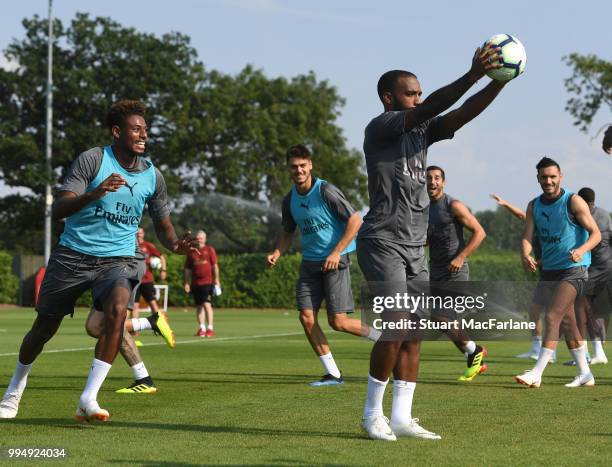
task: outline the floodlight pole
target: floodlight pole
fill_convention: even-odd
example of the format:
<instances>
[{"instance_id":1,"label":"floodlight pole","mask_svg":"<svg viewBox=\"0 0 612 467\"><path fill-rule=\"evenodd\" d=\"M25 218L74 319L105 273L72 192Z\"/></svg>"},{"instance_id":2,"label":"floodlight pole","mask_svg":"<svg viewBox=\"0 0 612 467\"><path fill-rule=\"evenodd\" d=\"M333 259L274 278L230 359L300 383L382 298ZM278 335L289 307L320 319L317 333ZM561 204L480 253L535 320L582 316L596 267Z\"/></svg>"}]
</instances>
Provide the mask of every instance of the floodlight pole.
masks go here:
<instances>
[{"instance_id":1,"label":"floodlight pole","mask_svg":"<svg viewBox=\"0 0 612 467\"><path fill-rule=\"evenodd\" d=\"M52 80L53 60L53 23L52 4L53 0L49 0L48 19L48 67L47 82L46 105L46 173L47 177L45 197L45 240L44 252L45 266L47 265L51 251L51 209L53 201L51 181L53 172L52 167L52 112L53 92L52 88L53 84Z\"/></svg>"}]
</instances>

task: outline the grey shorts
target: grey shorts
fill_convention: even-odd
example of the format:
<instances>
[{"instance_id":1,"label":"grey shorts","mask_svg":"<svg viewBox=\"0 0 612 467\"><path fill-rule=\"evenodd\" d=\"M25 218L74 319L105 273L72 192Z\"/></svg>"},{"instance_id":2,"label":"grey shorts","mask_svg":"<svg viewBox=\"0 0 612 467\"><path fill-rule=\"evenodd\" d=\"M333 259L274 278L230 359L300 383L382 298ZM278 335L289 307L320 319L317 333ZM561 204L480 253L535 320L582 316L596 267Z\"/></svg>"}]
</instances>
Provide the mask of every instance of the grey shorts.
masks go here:
<instances>
[{"instance_id":1,"label":"grey shorts","mask_svg":"<svg viewBox=\"0 0 612 467\"><path fill-rule=\"evenodd\" d=\"M423 246L409 246L374 238L357 238L357 254L359 265L365 277L368 282L387 282L398 283L410 281L429 281L428 265Z\"/></svg>"},{"instance_id":2,"label":"grey shorts","mask_svg":"<svg viewBox=\"0 0 612 467\"><path fill-rule=\"evenodd\" d=\"M607 269L599 269L589 268L588 273L588 280L585 289L585 295L592 300L600 296L607 295L608 302L612 302L612 271Z\"/></svg>"},{"instance_id":3,"label":"grey shorts","mask_svg":"<svg viewBox=\"0 0 612 467\"><path fill-rule=\"evenodd\" d=\"M309 310L318 311L324 298L328 314L343 313L352 313L354 309L354 304L351 286L350 261L348 254L342 255L338 269L323 273L322 266L325 261L311 261L303 260L300 266L299 277L296 286L296 297L298 311Z\"/></svg>"},{"instance_id":4,"label":"grey shorts","mask_svg":"<svg viewBox=\"0 0 612 467\"><path fill-rule=\"evenodd\" d=\"M578 295L582 295L585 293L588 275L588 269L584 266L577 267L561 270L542 270L540 273L540 278L534 292L533 302L545 307L549 306L552 301L556 290L560 282L569 282L576 290Z\"/></svg>"},{"instance_id":5,"label":"grey shorts","mask_svg":"<svg viewBox=\"0 0 612 467\"><path fill-rule=\"evenodd\" d=\"M61 245L51 255L41 287L36 309L39 314L58 317L62 317L69 314L73 315L76 301L87 290L91 288L95 306L102 306L115 287L119 286L124 287L131 291L138 282L136 260L132 257L96 257L77 252Z\"/></svg>"},{"instance_id":6,"label":"grey shorts","mask_svg":"<svg viewBox=\"0 0 612 467\"><path fill-rule=\"evenodd\" d=\"M430 281L448 282L461 281L469 281L469 265L465 261L462 267L458 272L450 272L447 267L440 267L430 266Z\"/></svg>"},{"instance_id":7,"label":"grey shorts","mask_svg":"<svg viewBox=\"0 0 612 467\"><path fill-rule=\"evenodd\" d=\"M140 252L138 250L135 257L137 266L137 275L138 283L133 289L127 306L128 310L133 311L136 300L136 296L141 294L139 294L139 290L141 286L141 281L144 276L146 272L146 263L145 256ZM138 300L140 297L138 296Z\"/></svg>"},{"instance_id":8,"label":"grey shorts","mask_svg":"<svg viewBox=\"0 0 612 467\"><path fill-rule=\"evenodd\" d=\"M417 295L429 293L429 275L428 264L423 246L410 246L373 238L357 238L357 253L359 265L367 282L362 289L362 302L367 303L366 296L373 297L379 296L390 297L400 294L407 294Z\"/></svg>"}]
</instances>

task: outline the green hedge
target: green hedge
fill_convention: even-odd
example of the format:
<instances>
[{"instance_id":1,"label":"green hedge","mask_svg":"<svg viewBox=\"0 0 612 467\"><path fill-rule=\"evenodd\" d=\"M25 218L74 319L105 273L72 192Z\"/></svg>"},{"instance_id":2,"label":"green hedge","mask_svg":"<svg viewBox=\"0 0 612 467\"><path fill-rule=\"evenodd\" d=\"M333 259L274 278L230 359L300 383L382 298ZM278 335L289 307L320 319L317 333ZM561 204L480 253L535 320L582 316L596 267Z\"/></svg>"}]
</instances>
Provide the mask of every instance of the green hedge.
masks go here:
<instances>
[{"instance_id":1,"label":"green hedge","mask_svg":"<svg viewBox=\"0 0 612 467\"><path fill-rule=\"evenodd\" d=\"M7 304L15 304L17 300L17 294L19 286L19 280L12 272L12 256L6 252L0 250L0 303Z\"/></svg>"},{"instance_id":2,"label":"green hedge","mask_svg":"<svg viewBox=\"0 0 612 467\"><path fill-rule=\"evenodd\" d=\"M281 258L275 268L269 269L266 265L266 254L253 254L223 255L219 257L221 279L223 294L216 299L216 306L242 308L295 308L294 286L297 279L301 258L299 254L286 255ZM536 274L528 274L523 271L518 253L500 251L502 252L476 254L470 261L470 275L472 280L485 281L514 281L535 280ZM183 274L184 256L168 254L169 302L170 306L192 306L191 297L183 292ZM12 260L10 255L0 251L0 303L15 303L19 280L11 273ZM359 302L360 286L364 279L353 253L351 268L354 298ZM91 294L87 291L77 303L82 306L91 306Z\"/></svg>"},{"instance_id":3,"label":"green hedge","mask_svg":"<svg viewBox=\"0 0 612 467\"><path fill-rule=\"evenodd\" d=\"M215 300L216 305L223 307L248 308L295 308L294 284L297 280L301 255L297 254L282 256L274 269L266 268L266 254L240 254L238 255L220 255L219 264L223 294ZM498 252L476 255L470 259L470 272L472 280L485 281L514 281L535 280L536 274L529 275L523 271L518 253L512 252ZM184 257L169 254L168 260L169 286L169 303L174 306L192 306L191 297L183 293L182 276ZM353 253L351 268L353 292L355 299L359 301L361 284L364 278L357 264L356 257Z\"/></svg>"}]
</instances>

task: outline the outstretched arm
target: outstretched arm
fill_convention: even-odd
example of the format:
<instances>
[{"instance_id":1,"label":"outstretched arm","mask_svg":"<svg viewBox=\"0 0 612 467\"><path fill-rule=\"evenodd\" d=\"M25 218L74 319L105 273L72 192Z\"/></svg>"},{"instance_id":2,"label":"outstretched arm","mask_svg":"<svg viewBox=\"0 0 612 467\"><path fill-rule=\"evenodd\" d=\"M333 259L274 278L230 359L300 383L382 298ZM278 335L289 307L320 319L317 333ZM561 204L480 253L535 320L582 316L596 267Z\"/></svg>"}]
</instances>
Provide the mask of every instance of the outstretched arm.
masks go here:
<instances>
[{"instance_id":1,"label":"outstretched arm","mask_svg":"<svg viewBox=\"0 0 612 467\"><path fill-rule=\"evenodd\" d=\"M452 134L483 112L499 94L507 82L492 80L487 86L469 98L458 108L441 117L440 124L447 134Z\"/></svg>"},{"instance_id":2,"label":"outstretched arm","mask_svg":"<svg viewBox=\"0 0 612 467\"><path fill-rule=\"evenodd\" d=\"M158 238L164 247L176 254L186 254L189 250L197 248L197 241L191 236L191 232L186 232L183 236L179 238L176 233L173 225L170 216L159 219L154 219L154 226Z\"/></svg>"},{"instance_id":3,"label":"outstretched arm","mask_svg":"<svg viewBox=\"0 0 612 467\"><path fill-rule=\"evenodd\" d=\"M521 220L526 220L526 212L521 209L509 203L496 194L490 194L490 197L496 201L498 205L508 210L514 216Z\"/></svg>"},{"instance_id":4,"label":"outstretched arm","mask_svg":"<svg viewBox=\"0 0 612 467\"><path fill-rule=\"evenodd\" d=\"M531 255L533 248L532 244L535 226L533 220L533 209L532 202L530 202L527 209L525 227L524 226L523 236L521 244L522 255L522 261L524 269L529 272L536 272L538 263Z\"/></svg>"},{"instance_id":5,"label":"outstretched arm","mask_svg":"<svg viewBox=\"0 0 612 467\"><path fill-rule=\"evenodd\" d=\"M454 201L451 205L451 212L454 218L472 233L472 235L470 239L463 249L451 262L449 266L449 271L454 272L458 272L461 268L466 260L471 254L475 252L485 238L486 234L483 228L476 218L462 202L458 201Z\"/></svg>"},{"instance_id":6,"label":"outstretched arm","mask_svg":"<svg viewBox=\"0 0 612 467\"><path fill-rule=\"evenodd\" d=\"M499 68L502 66L499 60L499 55L502 51L499 47L488 44L484 49L478 48L474 54L470 70L465 74L454 82L444 87L437 90L433 93L418 106L406 112L405 121L405 128L409 130L428 120L429 120L445 111L453 105L480 79L485 75L488 70ZM475 106L471 104L470 109Z\"/></svg>"}]
</instances>

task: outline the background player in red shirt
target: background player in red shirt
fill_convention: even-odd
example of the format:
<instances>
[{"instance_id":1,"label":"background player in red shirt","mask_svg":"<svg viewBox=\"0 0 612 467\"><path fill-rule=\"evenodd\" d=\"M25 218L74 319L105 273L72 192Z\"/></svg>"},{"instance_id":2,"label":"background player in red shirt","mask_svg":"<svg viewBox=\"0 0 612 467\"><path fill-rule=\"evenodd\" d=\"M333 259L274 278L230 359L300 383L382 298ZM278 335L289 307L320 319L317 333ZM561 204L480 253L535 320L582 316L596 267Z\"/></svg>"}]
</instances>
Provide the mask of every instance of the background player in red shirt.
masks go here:
<instances>
[{"instance_id":1,"label":"background player in red shirt","mask_svg":"<svg viewBox=\"0 0 612 467\"><path fill-rule=\"evenodd\" d=\"M150 259L152 256L161 258L161 267L160 280L167 280L166 257L157 249L155 245L148 241L144 240L144 230L139 227L137 235L138 245L139 249L145 256L146 271L136 291L134 307L132 313L134 318L138 318L139 314L139 300L142 295L153 313L158 313L159 307L155 296L154 277L150 267Z\"/></svg>"},{"instance_id":2,"label":"background player in red shirt","mask_svg":"<svg viewBox=\"0 0 612 467\"><path fill-rule=\"evenodd\" d=\"M196 240L199 245L197 251L191 251L187 256L184 268L184 289L186 293L192 293L197 309L196 313L199 325L199 329L196 335L203 337L211 337L215 335L213 328L213 317L212 296L220 294L220 286L218 262L216 252L213 247L206 245L206 241L207 237L205 231L197 231Z\"/></svg>"}]
</instances>

